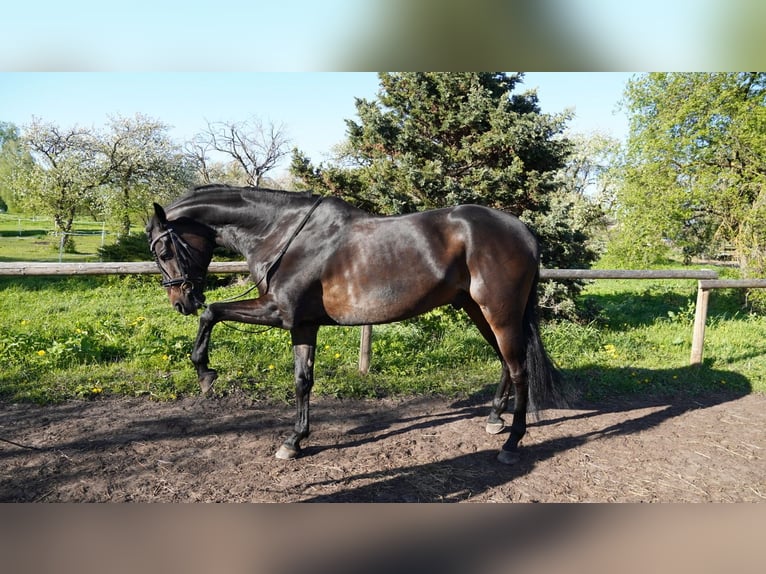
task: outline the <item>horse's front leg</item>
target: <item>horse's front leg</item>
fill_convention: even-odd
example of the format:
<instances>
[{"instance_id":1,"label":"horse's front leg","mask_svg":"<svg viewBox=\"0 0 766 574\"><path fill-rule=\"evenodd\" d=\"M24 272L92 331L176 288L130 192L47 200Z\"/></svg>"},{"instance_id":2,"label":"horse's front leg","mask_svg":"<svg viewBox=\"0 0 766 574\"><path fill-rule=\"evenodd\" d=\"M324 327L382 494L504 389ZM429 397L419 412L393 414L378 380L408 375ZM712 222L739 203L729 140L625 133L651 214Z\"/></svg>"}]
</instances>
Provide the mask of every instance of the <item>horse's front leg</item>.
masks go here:
<instances>
[{"instance_id":1,"label":"horse's front leg","mask_svg":"<svg viewBox=\"0 0 766 574\"><path fill-rule=\"evenodd\" d=\"M285 440L276 453L276 457L280 459L292 459L300 455L300 441L307 437L310 431L309 416L309 404L310 394L314 381L313 373L318 326L294 328L291 332L294 357L294 368L296 403L297 415L293 433Z\"/></svg>"},{"instance_id":2,"label":"horse's front leg","mask_svg":"<svg viewBox=\"0 0 766 574\"><path fill-rule=\"evenodd\" d=\"M211 303L200 316L198 331L191 355L191 360L197 371L199 384L203 395L208 393L217 377L217 372L209 367L209 351L210 339L213 327L220 321L231 321L280 327L283 323L276 304L267 296L255 299L224 303Z\"/></svg>"}]
</instances>

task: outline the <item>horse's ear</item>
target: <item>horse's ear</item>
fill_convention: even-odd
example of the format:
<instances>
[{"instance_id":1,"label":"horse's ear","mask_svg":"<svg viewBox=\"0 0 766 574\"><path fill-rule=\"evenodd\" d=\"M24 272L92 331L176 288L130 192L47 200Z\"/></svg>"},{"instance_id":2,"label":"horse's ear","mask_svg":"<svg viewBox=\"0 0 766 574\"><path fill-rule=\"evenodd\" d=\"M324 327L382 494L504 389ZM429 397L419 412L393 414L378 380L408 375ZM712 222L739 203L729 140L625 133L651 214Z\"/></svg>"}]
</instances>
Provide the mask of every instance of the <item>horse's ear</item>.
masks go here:
<instances>
[{"instance_id":1,"label":"horse's ear","mask_svg":"<svg viewBox=\"0 0 766 574\"><path fill-rule=\"evenodd\" d=\"M153 203L154 210L159 223L165 226L168 222L166 214L163 208L158 203Z\"/></svg>"}]
</instances>

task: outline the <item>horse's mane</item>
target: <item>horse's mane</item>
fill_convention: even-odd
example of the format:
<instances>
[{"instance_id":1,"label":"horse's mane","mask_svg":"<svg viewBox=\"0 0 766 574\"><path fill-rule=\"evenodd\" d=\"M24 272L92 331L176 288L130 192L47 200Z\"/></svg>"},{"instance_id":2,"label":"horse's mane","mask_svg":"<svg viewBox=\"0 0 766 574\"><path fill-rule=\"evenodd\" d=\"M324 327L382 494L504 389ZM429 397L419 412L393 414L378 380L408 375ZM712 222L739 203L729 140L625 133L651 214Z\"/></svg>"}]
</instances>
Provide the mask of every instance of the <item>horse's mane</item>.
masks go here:
<instances>
[{"instance_id":1,"label":"horse's mane","mask_svg":"<svg viewBox=\"0 0 766 574\"><path fill-rule=\"evenodd\" d=\"M312 191L298 192L246 186L234 186L226 184L208 184L195 187L172 203L181 203L185 200L194 199L207 194L223 192L230 192L239 193L246 200L248 196L254 196L257 194L268 194L270 198L274 200L287 202L296 198L304 198L309 199L313 197Z\"/></svg>"},{"instance_id":2,"label":"horse's mane","mask_svg":"<svg viewBox=\"0 0 766 574\"><path fill-rule=\"evenodd\" d=\"M211 184L194 187L167 206L168 215L175 220L186 216L209 225L216 221L220 224L239 224L250 227L259 225L260 217L254 217L253 209L260 205L268 205L277 210L287 209L313 201L318 197L309 192L294 192L251 187L242 187L223 184Z\"/></svg>"}]
</instances>

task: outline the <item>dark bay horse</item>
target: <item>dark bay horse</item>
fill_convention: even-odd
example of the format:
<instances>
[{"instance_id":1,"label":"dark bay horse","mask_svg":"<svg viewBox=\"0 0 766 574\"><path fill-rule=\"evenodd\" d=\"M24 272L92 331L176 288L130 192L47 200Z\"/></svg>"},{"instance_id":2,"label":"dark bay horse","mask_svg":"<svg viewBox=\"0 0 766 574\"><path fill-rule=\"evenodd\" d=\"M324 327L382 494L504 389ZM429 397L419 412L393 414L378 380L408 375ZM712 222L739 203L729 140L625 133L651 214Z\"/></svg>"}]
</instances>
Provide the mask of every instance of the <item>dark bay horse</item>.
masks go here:
<instances>
[{"instance_id":1,"label":"dark bay horse","mask_svg":"<svg viewBox=\"0 0 766 574\"><path fill-rule=\"evenodd\" d=\"M203 393L208 393L218 374L209 367L208 348L213 327L220 321L234 321L289 329L293 345L297 416L294 431L275 453L278 458L295 458L300 452L300 442L309 435L309 395L314 382L313 367L319 326L378 324L409 318L447 304L464 309L499 357L503 370L487 422L487 432L498 433L504 429L503 415L513 388L514 408L510 433L497 458L504 463L518 461L518 443L525 433L527 409L562 404L558 375L542 346L535 312L540 253L535 238L522 222L507 213L471 204L392 217L373 216L339 199L299 193L213 185L197 188L165 208L154 203L155 214L147 225L148 238L172 306L183 314L192 314L203 308L191 358ZM204 304L205 278L215 245L221 245L243 254L258 288L258 298Z\"/></svg>"}]
</instances>

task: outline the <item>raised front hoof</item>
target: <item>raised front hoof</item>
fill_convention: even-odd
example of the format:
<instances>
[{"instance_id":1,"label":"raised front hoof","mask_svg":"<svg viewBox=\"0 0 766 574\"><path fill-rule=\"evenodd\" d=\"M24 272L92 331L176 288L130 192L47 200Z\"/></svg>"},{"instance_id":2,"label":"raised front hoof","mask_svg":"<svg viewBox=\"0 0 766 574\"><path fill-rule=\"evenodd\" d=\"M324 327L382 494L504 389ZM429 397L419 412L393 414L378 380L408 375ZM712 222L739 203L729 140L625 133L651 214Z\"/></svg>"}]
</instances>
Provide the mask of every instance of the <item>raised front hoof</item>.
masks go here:
<instances>
[{"instance_id":1,"label":"raised front hoof","mask_svg":"<svg viewBox=\"0 0 766 574\"><path fill-rule=\"evenodd\" d=\"M210 392L212 388L214 383L218 376L217 371L211 370L204 373L200 376L198 381L200 386L201 392L203 396L207 396Z\"/></svg>"},{"instance_id":2,"label":"raised front hoof","mask_svg":"<svg viewBox=\"0 0 766 574\"><path fill-rule=\"evenodd\" d=\"M485 428L486 432L491 435L495 435L501 433L505 428L505 423L501 418L498 422L493 422L487 421Z\"/></svg>"},{"instance_id":3,"label":"raised front hoof","mask_svg":"<svg viewBox=\"0 0 766 574\"><path fill-rule=\"evenodd\" d=\"M291 460L297 458L300 454L300 450L290 446L282 444L275 454L275 458L283 460Z\"/></svg>"},{"instance_id":4,"label":"raised front hoof","mask_svg":"<svg viewBox=\"0 0 766 574\"><path fill-rule=\"evenodd\" d=\"M508 465L514 465L518 463L520 459L520 453L517 451L500 450L497 456L497 459L500 463Z\"/></svg>"}]
</instances>

